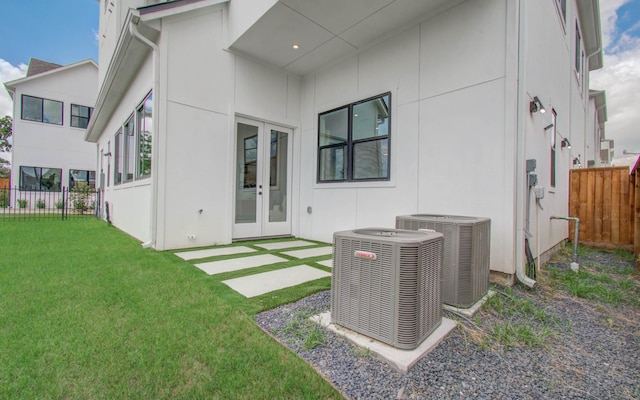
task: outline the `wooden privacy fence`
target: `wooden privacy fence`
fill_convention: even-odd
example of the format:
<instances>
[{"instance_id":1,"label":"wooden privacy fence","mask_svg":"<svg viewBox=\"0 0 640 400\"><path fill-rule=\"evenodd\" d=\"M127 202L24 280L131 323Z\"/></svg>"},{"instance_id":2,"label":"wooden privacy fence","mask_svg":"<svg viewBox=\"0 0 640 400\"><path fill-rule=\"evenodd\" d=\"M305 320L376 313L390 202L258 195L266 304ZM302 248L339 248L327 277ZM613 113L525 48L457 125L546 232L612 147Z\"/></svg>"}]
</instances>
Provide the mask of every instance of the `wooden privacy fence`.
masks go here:
<instances>
[{"instance_id":1,"label":"wooden privacy fence","mask_svg":"<svg viewBox=\"0 0 640 400\"><path fill-rule=\"evenodd\" d=\"M10 186L10 179L8 178L0 178L0 189L7 188L11 187Z\"/></svg>"},{"instance_id":2,"label":"wooden privacy fence","mask_svg":"<svg viewBox=\"0 0 640 400\"><path fill-rule=\"evenodd\" d=\"M638 172L637 168L630 173L628 167L607 167L603 168L574 169L570 171L570 187L569 208L570 216L580 218L579 241L597 245L619 246L634 251L637 257L640 252L640 194ZM569 238L574 236L574 224L570 224Z\"/></svg>"}]
</instances>

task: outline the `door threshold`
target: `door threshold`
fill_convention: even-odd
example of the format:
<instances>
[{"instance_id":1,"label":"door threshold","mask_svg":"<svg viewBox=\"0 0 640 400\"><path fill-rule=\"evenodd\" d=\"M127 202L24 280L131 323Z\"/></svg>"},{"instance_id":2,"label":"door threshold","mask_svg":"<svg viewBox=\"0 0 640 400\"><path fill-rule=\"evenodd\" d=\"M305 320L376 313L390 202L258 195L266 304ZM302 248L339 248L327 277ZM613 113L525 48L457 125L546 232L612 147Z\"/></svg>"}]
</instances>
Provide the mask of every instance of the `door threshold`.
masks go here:
<instances>
[{"instance_id":1,"label":"door threshold","mask_svg":"<svg viewBox=\"0 0 640 400\"><path fill-rule=\"evenodd\" d=\"M260 240L277 239L291 238L295 238L295 236L288 234L286 235L282 235L264 236L250 237L236 238L232 238L232 243Z\"/></svg>"}]
</instances>

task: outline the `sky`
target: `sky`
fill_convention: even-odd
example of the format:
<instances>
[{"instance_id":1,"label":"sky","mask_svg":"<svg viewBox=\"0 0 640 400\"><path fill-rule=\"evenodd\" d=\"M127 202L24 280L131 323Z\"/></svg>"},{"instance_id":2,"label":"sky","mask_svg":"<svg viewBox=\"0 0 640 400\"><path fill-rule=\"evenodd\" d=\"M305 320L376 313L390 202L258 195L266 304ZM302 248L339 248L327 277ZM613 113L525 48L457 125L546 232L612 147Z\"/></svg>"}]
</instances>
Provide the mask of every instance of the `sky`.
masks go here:
<instances>
[{"instance_id":1,"label":"sky","mask_svg":"<svg viewBox=\"0 0 640 400\"><path fill-rule=\"evenodd\" d=\"M24 77L30 57L64 65L91 58L98 62L98 48L99 0L0 0L0 15L4 16L0 28L0 83ZM591 73L590 89L606 90L608 120L605 125L605 138L615 140L615 158L622 157L623 150L640 153L640 0L600 0L601 19L604 51L604 68ZM4 88L0 86L0 116L12 114L12 101Z\"/></svg>"}]
</instances>

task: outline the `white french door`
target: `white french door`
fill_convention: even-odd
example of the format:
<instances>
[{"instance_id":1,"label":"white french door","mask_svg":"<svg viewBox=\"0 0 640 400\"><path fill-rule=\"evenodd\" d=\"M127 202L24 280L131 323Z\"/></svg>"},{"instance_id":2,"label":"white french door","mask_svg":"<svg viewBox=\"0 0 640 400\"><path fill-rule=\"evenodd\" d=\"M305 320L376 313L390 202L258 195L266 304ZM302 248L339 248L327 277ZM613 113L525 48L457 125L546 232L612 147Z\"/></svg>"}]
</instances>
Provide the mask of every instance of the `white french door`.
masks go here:
<instances>
[{"instance_id":1,"label":"white french door","mask_svg":"<svg viewBox=\"0 0 640 400\"><path fill-rule=\"evenodd\" d=\"M291 129L239 117L236 120L236 154L233 239L285 235L291 234L291 171L290 164L293 132Z\"/></svg>"}]
</instances>

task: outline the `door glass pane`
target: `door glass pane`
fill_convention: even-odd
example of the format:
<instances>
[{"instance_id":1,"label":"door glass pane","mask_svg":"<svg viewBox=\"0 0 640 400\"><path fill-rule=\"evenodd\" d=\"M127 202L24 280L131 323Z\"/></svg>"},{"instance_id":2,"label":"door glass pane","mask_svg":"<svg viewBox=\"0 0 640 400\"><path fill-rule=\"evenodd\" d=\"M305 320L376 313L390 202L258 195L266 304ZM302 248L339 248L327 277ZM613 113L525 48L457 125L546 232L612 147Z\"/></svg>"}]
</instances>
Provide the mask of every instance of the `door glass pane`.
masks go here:
<instances>
[{"instance_id":1,"label":"door glass pane","mask_svg":"<svg viewBox=\"0 0 640 400\"><path fill-rule=\"evenodd\" d=\"M256 223L256 185L257 167L258 127L241 123L237 123L236 183L235 220L236 223Z\"/></svg>"},{"instance_id":2,"label":"door glass pane","mask_svg":"<svg viewBox=\"0 0 640 400\"><path fill-rule=\"evenodd\" d=\"M269 222L282 222L286 221L287 209L287 170L288 148L288 134L283 132L272 130L270 134L270 146L269 151L270 155L269 166L269 180L270 184L269 201Z\"/></svg>"}]
</instances>

